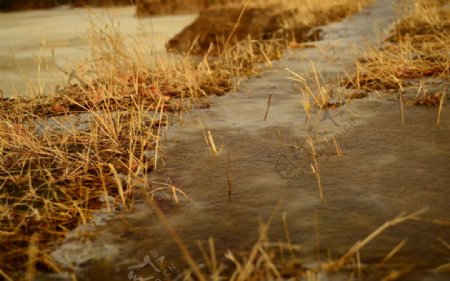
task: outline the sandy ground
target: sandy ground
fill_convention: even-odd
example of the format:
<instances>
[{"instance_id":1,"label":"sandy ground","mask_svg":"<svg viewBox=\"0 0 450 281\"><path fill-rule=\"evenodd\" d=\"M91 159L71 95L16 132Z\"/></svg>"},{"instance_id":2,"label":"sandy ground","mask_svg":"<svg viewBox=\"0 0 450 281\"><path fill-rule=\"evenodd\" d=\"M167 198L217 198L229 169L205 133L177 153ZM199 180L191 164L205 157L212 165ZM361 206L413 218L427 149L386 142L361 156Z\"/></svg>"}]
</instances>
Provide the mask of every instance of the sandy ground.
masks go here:
<instances>
[{"instance_id":1,"label":"sandy ground","mask_svg":"<svg viewBox=\"0 0 450 281\"><path fill-rule=\"evenodd\" d=\"M281 214L286 213L292 240L304 247L305 264L317 262L317 241L321 241L319 252L324 260L328 255L339 257L352 245L401 212L428 208L427 219L448 220L450 191L447 186L450 181L450 107L444 105L441 127L436 129L437 108L419 107L405 104L405 125L402 127L399 103L386 93L372 94L366 99L352 101L343 107L323 112L315 127L314 136L324 135L337 137L344 153L343 157L335 156L334 146L322 146L318 164L320 168L325 200L320 201L315 177L309 166L311 160L302 148L311 132L305 124L306 116L299 100L299 89L285 68L291 69L313 83L312 63L328 85L338 88L337 81L344 71L351 71L355 60L368 45L375 46L396 17L390 0L378 0L358 14L341 22L323 27L324 39L316 43L316 47L290 51L283 59L274 63L271 69L243 83L240 92L211 98L211 109L193 111L185 115L181 124L171 127L168 131L161 166L153 175L154 180L169 181L189 195L191 202L167 211L168 219L193 253L198 257L196 240L205 241L212 236L215 240L219 257L229 249L238 252L249 248L256 239L259 219L267 219L277 205L281 204L270 232L273 241L285 240ZM61 261L81 267L79 274L82 280L123 280L136 273L144 277L157 276L151 268L141 271L133 266L141 264L146 257L157 258L163 256L176 270L167 271L172 279L186 266L175 244L149 207L137 201L136 211L117 220L112 220L96 230L96 238L84 243L75 240L69 241L53 254ZM407 223L388 231L361 252L362 263L377 263L396 245L407 236L408 242L392 263L417 264L407 280L447 280L445 276L428 270L448 261L448 256L438 250L437 237L450 238L450 228L425 221ZM200 124L209 128L220 151L216 156L209 153ZM380 280L384 272L367 272L362 280ZM295 172L288 172L279 166L284 160L294 167ZM227 176L231 178L232 192L231 200L227 200ZM348 280L344 272L324 280ZM267 120L263 121L270 92L272 98ZM436 87L448 86L448 81L436 80Z\"/></svg>"},{"instance_id":2,"label":"sandy ground","mask_svg":"<svg viewBox=\"0 0 450 281\"><path fill-rule=\"evenodd\" d=\"M0 86L5 96L22 96L30 94L28 90L39 83L44 87L46 92L51 92L57 84L61 84L64 78L55 64L69 72L73 69L75 62L82 62L89 58L90 50L88 37L91 20L99 25L110 24L110 19L120 23L120 29L123 33L134 37L141 36L151 36L155 51L163 53L165 42L176 34L185 26L195 19L195 15L171 16L164 16L141 19L134 17L135 7L125 7L105 9L98 8L88 9L83 8L73 9L66 7L56 9L9 13L0 13ZM38 75L39 60L41 61L40 75Z\"/></svg>"}]
</instances>

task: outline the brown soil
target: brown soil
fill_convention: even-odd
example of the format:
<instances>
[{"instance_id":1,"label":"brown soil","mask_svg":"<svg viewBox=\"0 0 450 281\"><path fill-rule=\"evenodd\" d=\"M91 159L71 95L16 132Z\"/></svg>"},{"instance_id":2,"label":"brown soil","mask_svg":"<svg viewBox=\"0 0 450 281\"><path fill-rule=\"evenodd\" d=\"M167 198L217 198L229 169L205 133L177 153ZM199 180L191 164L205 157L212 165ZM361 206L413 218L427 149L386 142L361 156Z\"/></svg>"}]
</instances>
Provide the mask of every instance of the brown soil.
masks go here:
<instances>
[{"instance_id":1,"label":"brown soil","mask_svg":"<svg viewBox=\"0 0 450 281\"><path fill-rule=\"evenodd\" d=\"M71 6L112 6L127 5L131 5L136 3L136 0L72 0Z\"/></svg>"},{"instance_id":2,"label":"brown soil","mask_svg":"<svg viewBox=\"0 0 450 281\"><path fill-rule=\"evenodd\" d=\"M219 4L223 5L232 2L240 2L236 0L137 0L136 14L138 17L142 17L154 15L167 14L197 13L203 11L209 7Z\"/></svg>"},{"instance_id":3,"label":"brown soil","mask_svg":"<svg viewBox=\"0 0 450 281\"><path fill-rule=\"evenodd\" d=\"M59 1L51 0L26 0L22 1L10 0L2 0L0 3L0 11L13 11L20 10L39 9L43 9L50 8L54 7L58 5L68 4L71 0L63 0Z\"/></svg>"},{"instance_id":4,"label":"brown soil","mask_svg":"<svg viewBox=\"0 0 450 281\"><path fill-rule=\"evenodd\" d=\"M188 26L180 33L168 42L167 48L171 50L176 50L183 53L190 51L195 54L199 54L206 53L212 43L217 45L219 49L223 48L227 41L234 43L248 38L265 40L274 38L281 39L294 40L300 42L314 40L318 39L321 33L316 30L312 31L313 27L343 18L354 11L354 7L339 5L332 6L329 10L313 11L312 14L313 21L308 24L301 22L302 18L300 15L301 8L283 8L278 5L256 6L251 6L247 7L239 20L240 15L243 10L243 6L238 4L232 5L212 6L201 13L194 23Z\"/></svg>"},{"instance_id":5,"label":"brown soil","mask_svg":"<svg viewBox=\"0 0 450 281\"><path fill-rule=\"evenodd\" d=\"M79 7L88 5L89 6L102 6L125 5L134 4L135 0L25 0L21 1L11 0L2 0L0 3L0 11L4 12L13 11L27 10L36 9L46 9L68 4Z\"/></svg>"}]
</instances>

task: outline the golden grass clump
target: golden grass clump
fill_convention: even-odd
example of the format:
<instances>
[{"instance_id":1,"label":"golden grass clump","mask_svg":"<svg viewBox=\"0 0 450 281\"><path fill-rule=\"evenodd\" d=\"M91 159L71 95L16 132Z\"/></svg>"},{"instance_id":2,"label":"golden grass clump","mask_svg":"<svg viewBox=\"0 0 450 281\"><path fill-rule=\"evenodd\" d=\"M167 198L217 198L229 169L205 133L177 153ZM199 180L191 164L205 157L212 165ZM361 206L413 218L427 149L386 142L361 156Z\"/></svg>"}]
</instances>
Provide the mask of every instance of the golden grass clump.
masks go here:
<instances>
[{"instance_id":1,"label":"golden grass clump","mask_svg":"<svg viewBox=\"0 0 450 281\"><path fill-rule=\"evenodd\" d=\"M50 246L64 238L66 232L81 223L88 223L92 211L100 209L106 210L127 209L132 203L133 194L136 187L151 191L151 185L145 182L145 176L154 166L153 154L148 152L154 150L158 142L157 126L152 119L147 117L143 106L124 112L111 112L107 105L96 108L92 108L85 122L82 117L71 116L52 120L53 124L41 118L37 118L32 122L14 123L4 118L0 119L0 150L2 154L0 166L0 202L2 210L0 218L0 258L1 270L7 272L20 272L27 259L26 250L32 236L37 237L35 243L39 251L36 255L37 266L41 269L61 270L48 257ZM111 197L116 199L110 206L108 202Z\"/></svg>"},{"instance_id":2,"label":"golden grass clump","mask_svg":"<svg viewBox=\"0 0 450 281\"><path fill-rule=\"evenodd\" d=\"M441 5L449 1L433 0L419 0L415 2L415 8L411 16L403 20L395 26L387 41L391 43L380 50L374 50L368 53L366 57L360 60L357 64L357 71L354 78L346 83L350 87L371 91L389 89L401 89L408 85L409 80L425 77L435 77L448 78L450 63L449 59L450 47L450 7Z\"/></svg>"}]
</instances>

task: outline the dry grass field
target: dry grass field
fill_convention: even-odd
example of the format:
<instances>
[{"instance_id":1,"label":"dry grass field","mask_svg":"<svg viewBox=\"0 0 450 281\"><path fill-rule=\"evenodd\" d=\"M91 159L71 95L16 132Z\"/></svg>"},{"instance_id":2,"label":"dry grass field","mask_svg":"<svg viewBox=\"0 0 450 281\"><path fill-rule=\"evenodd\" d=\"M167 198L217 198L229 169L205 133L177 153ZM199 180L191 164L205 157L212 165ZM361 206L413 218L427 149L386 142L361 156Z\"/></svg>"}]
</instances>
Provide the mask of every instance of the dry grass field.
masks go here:
<instances>
[{"instance_id":1,"label":"dry grass field","mask_svg":"<svg viewBox=\"0 0 450 281\"><path fill-rule=\"evenodd\" d=\"M244 5L228 4L224 7L215 6L200 15L198 20L170 42L170 48L178 50L182 55L167 55L153 60L153 51L147 44L121 34L114 20L105 27L93 26L91 32L91 52L92 64L72 71L68 76L68 82L51 95L45 96L40 85L35 85L29 98L0 98L0 277L6 280L33 280L37 271L61 272L65 270L49 256L51 252L70 230L89 221L93 211L116 212L132 209L134 196L144 196L158 203L153 185L146 176L159 165L159 153L164 133L173 117L181 116L186 110L208 106L208 95L222 95L239 87L241 78L252 76L283 55L284 50L294 41L305 41L314 27L338 20L361 9L368 1L341 0L305 1L286 0L274 1L257 0ZM382 89L405 89L416 79L423 88L429 77L449 79L449 8L441 8L447 1L417 0L411 16L398 23L382 49L373 49L357 62L357 71L342 82L347 87L371 92ZM214 254L214 242L210 243L207 269L200 269L186 251L185 256L192 269L186 280L270 280L286 278L317 280L320 273L358 266L359 250L385 230L405 221L418 219L421 212L401 215L381 226L363 240L357 242L343 257L308 268L303 267L296 258L298 246L292 244L286 232L287 243L281 247L273 247L266 235L271 221L261 227L260 238L246 259L238 260L231 252L225 257L235 265L235 270L224 272L221 263ZM442 106L446 93L423 93L419 90L414 101L418 105ZM327 93L308 93L304 94L305 101L311 99L322 108L328 105ZM162 190L174 198L185 195L182 191L168 185ZM216 14L222 14L224 18L217 22ZM314 105L305 103L305 111ZM163 223L165 215L158 213ZM395 280L394 276L385 280Z\"/></svg>"}]
</instances>

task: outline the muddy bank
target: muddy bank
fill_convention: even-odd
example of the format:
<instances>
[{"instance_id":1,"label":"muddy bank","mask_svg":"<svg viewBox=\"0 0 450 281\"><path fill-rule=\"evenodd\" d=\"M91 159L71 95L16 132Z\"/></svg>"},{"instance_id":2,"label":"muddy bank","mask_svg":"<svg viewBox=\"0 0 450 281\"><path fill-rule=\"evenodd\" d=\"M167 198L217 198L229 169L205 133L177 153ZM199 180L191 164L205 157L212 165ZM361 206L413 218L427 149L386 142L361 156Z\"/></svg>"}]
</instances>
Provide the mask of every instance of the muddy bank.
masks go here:
<instances>
[{"instance_id":1,"label":"muddy bank","mask_svg":"<svg viewBox=\"0 0 450 281\"><path fill-rule=\"evenodd\" d=\"M36 0L24 0L20 1L12 0L2 0L0 3L0 11L4 12L17 11L29 10L36 9L47 9L57 7L63 5L70 5L75 7L90 6L109 6L126 5L130 5L134 4L134 0Z\"/></svg>"},{"instance_id":2,"label":"muddy bank","mask_svg":"<svg viewBox=\"0 0 450 281\"><path fill-rule=\"evenodd\" d=\"M53 1L47 0L41 0L37 1L31 0L26 1L6 0L2 0L0 3L0 11L2 12L13 11L25 10L36 9L44 9L51 8L62 5L71 3L70 2L70 0Z\"/></svg>"},{"instance_id":3,"label":"muddy bank","mask_svg":"<svg viewBox=\"0 0 450 281\"><path fill-rule=\"evenodd\" d=\"M312 7L307 16L304 15L305 9L299 2L297 6L292 6L281 4L270 4L264 5L252 4L245 8L240 4L229 5L213 6L202 12L196 20L190 25L168 42L167 47L171 50L176 50L183 53L190 51L195 54L202 54L207 52L213 44L215 47L215 51L221 50L227 43L230 45L239 41L250 38L256 40L279 39L286 41L293 41L302 42L310 40L317 40L320 36L320 29L315 32L311 32L314 27L341 19L356 11L361 7L356 3L349 3L331 4L315 9ZM360 1L359 5L365 1Z\"/></svg>"},{"instance_id":4,"label":"muddy bank","mask_svg":"<svg viewBox=\"0 0 450 281\"><path fill-rule=\"evenodd\" d=\"M208 8L215 5L221 5L228 4L234 2L240 2L235 0L173 0L138 0L136 4L136 16L141 17L165 14L174 14L197 13L203 11Z\"/></svg>"},{"instance_id":5,"label":"muddy bank","mask_svg":"<svg viewBox=\"0 0 450 281\"><path fill-rule=\"evenodd\" d=\"M222 5L229 4L234 2L238 3L241 1L235 0L188 0L184 1L180 0L37 0L39 1L27 0L18 1L12 0L2 0L0 3L0 11L3 12L20 11L38 9L46 9L58 7L64 5L69 5L73 7L82 7L86 6L97 7L120 6L129 5L136 5L136 15L140 17L155 15L182 14L197 13L215 5Z\"/></svg>"},{"instance_id":6,"label":"muddy bank","mask_svg":"<svg viewBox=\"0 0 450 281\"><path fill-rule=\"evenodd\" d=\"M91 6L98 7L115 6L132 5L136 5L136 0L71 0L71 5L75 7Z\"/></svg>"}]
</instances>

